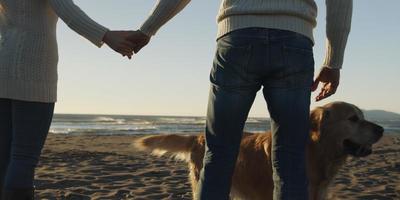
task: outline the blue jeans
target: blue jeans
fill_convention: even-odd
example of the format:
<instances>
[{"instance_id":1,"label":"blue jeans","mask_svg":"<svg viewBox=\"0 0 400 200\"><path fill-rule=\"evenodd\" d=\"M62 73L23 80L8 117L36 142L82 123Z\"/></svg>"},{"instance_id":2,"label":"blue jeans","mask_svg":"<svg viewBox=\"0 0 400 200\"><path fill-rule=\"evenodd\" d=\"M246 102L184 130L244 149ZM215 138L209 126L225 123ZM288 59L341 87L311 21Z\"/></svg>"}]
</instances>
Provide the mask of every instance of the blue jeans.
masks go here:
<instances>
[{"instance_id":1,"label":"blue jeans","mask_svg":"<svg viewBox=\"0 0 400 200\"><path fill-rule=\"evenodd\" d=\"M0 99L0 185L7 189L29 189L33 187L34 174L35 168L38 163L41 152L51 124L54 108L54 103L43 103L29 102L6 99Z\"/></svg>"},{"instance_id":2,"label":"blue jeans","mask_svg":"<svg viewBox=\"0 0 400 200\"><path fill-rule=\"evenodd\" d=\"M231 181L240 146L244 126L257 92L263 87L263 92L271 118L272 128L272 154L274 189L274 200L308 200L308 184L305 165L305 149L309 136L309 116L311 88L314 73L313 44L311 40L304 36L297 33L282 30L259 28L248 28L231 32L218 40L217 50L210 78L211 82L206 128L206 150L204 160L204 166L201 173L196 199L203 200L229 200Z\"/></svg>"}]
</instances>

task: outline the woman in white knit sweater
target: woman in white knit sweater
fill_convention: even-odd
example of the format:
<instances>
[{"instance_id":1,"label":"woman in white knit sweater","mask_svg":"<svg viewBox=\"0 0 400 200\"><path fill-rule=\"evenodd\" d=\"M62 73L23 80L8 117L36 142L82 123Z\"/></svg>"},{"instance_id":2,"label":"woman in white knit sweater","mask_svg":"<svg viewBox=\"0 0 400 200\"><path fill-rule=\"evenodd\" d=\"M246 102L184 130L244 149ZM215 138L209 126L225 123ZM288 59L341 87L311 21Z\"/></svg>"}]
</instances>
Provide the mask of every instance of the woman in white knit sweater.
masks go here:
<instances>
[{"instance_id":1,"label":"woman in white knit sweater","mask_svg":"<svg viewBox=\"0 0 400 200\"><path fill-rule=\"evenodd\" d=\"M49 129L57 96L57 66L58 58L56 36L56 25L59 17L72 29L99 47L105 42L116 51L129 58L132 54L131 45L126 38L128 32L111 31L92 20L70 0L0 0L0 31L1 35L0 44L0 187L0 192L3 200L26 200L34 198L33 184L34 170L36 166Z\"/></svg>"}]
</instances>

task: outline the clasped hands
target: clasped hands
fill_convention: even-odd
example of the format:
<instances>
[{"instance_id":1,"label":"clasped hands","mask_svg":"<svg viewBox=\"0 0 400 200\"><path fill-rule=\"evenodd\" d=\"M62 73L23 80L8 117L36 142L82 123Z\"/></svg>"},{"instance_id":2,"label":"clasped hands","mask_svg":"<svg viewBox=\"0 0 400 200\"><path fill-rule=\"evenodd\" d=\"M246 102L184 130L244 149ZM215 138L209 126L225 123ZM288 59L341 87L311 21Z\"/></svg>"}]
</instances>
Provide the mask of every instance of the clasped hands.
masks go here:
<instances>
[{"instance_id":1,"label":"clasped hands","mask_svg":"<svg viewBox=\"0 0 400 200\"><path fill-rule=\"evenodd\" d=\"M136 31L108 31L105 35L103 39L103 42L107 44L110 48L119 53L123 56L127 56L130 60L131 59L134 53L138 53L141 49L149 43L150 39L151 38L139 30Z\"/></svg>"}]
</instances>

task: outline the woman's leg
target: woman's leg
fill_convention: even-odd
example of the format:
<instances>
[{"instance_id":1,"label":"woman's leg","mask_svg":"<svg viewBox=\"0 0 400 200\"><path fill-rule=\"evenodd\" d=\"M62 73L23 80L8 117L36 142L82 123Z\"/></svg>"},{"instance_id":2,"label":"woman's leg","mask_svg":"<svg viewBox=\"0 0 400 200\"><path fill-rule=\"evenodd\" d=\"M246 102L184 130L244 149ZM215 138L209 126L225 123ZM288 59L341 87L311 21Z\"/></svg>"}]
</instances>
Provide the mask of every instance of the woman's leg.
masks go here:
<instances>
[{"instance_id":1,"label":"woman's leg","mask_svg":"<svg viewBox=\"0 0 400 200\"><path fill-rule=\"evenodd\" d=\"M12 131L11 155L4 186L8 190L16 190L33 188L33 183L35 167L37 166L41 152L47 136L53 115L54 107L54 103L45 103L29 102L13 100L12 103Z\"/></svg>"},{"instance_id":2,"label":"woman's leg","mask_svg":"<svg viewBox=\"0 0 400 200\"><path fill-rule=\"evenodd\" d=\"M1 197L1 192L3 189L6 172L9 162L10 155L11 141L12 134L11 105L11 100L7 99L0 99L0 195Z\"/></svg>"}]
</instances>

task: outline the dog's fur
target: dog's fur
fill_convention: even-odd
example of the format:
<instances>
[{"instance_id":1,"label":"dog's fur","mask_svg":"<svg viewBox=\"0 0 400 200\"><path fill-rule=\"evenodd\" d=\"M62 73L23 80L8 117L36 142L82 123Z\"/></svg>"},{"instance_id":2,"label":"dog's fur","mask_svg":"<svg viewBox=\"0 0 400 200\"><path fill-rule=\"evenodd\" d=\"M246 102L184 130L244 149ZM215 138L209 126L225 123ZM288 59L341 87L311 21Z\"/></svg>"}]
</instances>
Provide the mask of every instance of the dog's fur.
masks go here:
<instances>
[{"instance_id":1,"label":"dog's fur","mask_svg":"<svg viewBox=\"0 0 400 200\"><path fill-rule=\"evenodd\" d=\"M362 111L354 105L342 102L335 102L313 110L310 115L311 121L310 142L307 146L306 152L307 166L307 170L309 181L309 189L310 199L315 200L322 200L326 198L327 188L348 156L363 157L372 153L372 145L378 141L383 135L383 128L375 124L365 120ZM272 170L271 161L271 132L264 134L255 134L245 133L241 143L241 147L232 181L231 198L235 199L252 200L272 200L273 190ZM161 155L169 153L177 158L188 162L190 171L190 180L192 185L193 195L196 190L204 155L205 139L203 135L193 136L165 135L144 137L135 141L135 146L141 150L148 150L157 155Z\"/></svg>"}]
</instances>

